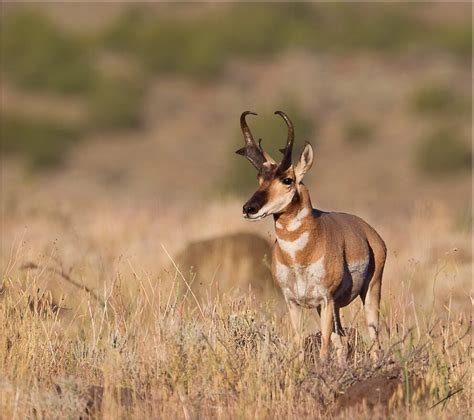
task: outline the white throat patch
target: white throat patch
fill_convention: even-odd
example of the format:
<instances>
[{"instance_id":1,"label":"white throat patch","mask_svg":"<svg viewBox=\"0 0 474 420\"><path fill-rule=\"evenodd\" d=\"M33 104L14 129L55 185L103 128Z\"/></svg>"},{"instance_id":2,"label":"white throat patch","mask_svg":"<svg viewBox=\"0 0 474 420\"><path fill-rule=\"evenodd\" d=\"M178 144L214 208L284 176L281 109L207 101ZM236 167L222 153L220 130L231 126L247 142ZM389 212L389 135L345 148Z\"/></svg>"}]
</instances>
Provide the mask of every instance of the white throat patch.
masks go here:
<instances>
[{"instance_id":1,"label":"white throat patch","mask_svg":"<svg viewBox=\"0 0 474 420\"><path fill-rule=\"evenodd\" d=\"M294 231L298 229L301 225L304 218L308 216L310 212L308 208L302 208L297 214L293 220L287 225L286 229L289 231Z\"/></svg>"},{"instance_id":2,"label":"white throat patch","mask_svg":"<svg viewBox=\"0 0 474 420\"><path fill-rule=\"evenodd\" d=\"M294 260L297 252L303 250L307 244L309 239L309 232L303 232L298 238L292 241L287 241L277 237L278 244L282 250L286 253Z\"/></svg>"}]
</instances>

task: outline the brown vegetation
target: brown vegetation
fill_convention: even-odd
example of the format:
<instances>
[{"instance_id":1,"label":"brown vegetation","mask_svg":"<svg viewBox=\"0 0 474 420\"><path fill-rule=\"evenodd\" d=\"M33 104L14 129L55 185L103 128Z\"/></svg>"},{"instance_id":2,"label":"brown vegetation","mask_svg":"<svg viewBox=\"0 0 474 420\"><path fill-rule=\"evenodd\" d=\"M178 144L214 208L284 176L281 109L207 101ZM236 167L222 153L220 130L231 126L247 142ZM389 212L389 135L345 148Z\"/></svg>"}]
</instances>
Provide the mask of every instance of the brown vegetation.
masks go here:
<instances>
[{"instance_id":1,"label":"brown vegetation","mask_svg":"<svg viewBox=\"0 0 474 420\"><path fill-rule=\"evenodd\" d=\"M47 36L37 37L47 58L57 60L54 48L85 48L95 70L78 76L73 63L52 73L70 70L72 79L50 80L47 67L27 65L20 55L24 73L2 78L1 236L0 267L0 417L5 418L199 418L316 418L381 417L450 418L470 417L472 266L471 166L466 159L470 154L470 98L464 97L471 83L470 52L463 31L470 28L470 5L406 5L409 18L397 14L398 24L390 25L390 5L369 25L349 44L343 33L331 31L342 18L353 22L351 32L361 26L357 16L339 6L323 15L325 27L344 49L331 49L332 42L309 48L279 47L263 55L242 53L219 64L219 76L204 83L189 73L147 73L145 78L117 93L121 78L144 76L135 63L116 51L104 53L91 39L78 43L90 29L98 33L123 17L123 4L100 6L55 4L34 6L52 17L59 29L43 26ZM315 164L306 182L317 208L357 213L372 224L388 244L388 255L382 294L382 360L374 365L368 357L368 336L359 302L342 312L352 350L344 368L332 358L326 365L317 361L318 321L316 314L307 314L305 358L295 346L285 306L274 309L276 299L245 292L269 289L270 282L264 256L274 236L270 219L251 225L241 219L243 199L234 195L256 181L240 179L234 152L240 112L249 108L265 116L278 109L298 113L302 132L296 124L296 149L309 139L315 147ZM146 9L184 20L221 16L226 5L155 7ZM90 90L69 94L21 88L17 78L31 76L33 70L40 70L42 83L57 89L83 83ZM429 24L436 37L425 31L412 50L409 36L420 32L397 30L413 22ZM260 135L265 145L282 145L286 133L275 130L263 124ZM384 51L375 35L395 27L397 44ZM288 32L309 39L292 24ZM442 145L446 153L433 153L433 144ZM145 49L152 36L137 41ZM21 156L28 156L32 165L26 168ZM86 76L101 74L93 83ZM20 6L9 3L9 13Z\"/></svg>"},{"instance_id":2,"label":"brown vegetation","mask_svg":"<svg viewBox=\"0 0 474 420\"><path fill-rule=\"evenodd\" d=\"M258 235L250 233L235 233L220 236L210 239L192 242L185 247L172 262L167 271L171 284L176 277L178 293L187 297L188 301L193 304L195 299L201 303L210 302L221 299L225 296L234 299L248 297L256 302L257 306L263 302L277 300L279 306L284 305L278 287L273 281L270 269L271 261L271 247L268 241Z\"/></svg>"}]
</instances>

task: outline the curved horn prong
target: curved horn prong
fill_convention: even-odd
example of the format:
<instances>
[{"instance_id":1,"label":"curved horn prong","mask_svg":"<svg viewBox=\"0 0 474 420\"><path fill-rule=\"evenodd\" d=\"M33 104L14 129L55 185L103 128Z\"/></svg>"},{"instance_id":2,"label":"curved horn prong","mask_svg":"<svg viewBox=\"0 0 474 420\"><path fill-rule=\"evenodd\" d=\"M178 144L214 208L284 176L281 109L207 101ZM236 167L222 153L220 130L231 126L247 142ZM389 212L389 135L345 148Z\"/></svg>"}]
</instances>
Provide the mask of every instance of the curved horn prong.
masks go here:
<instances>
[{"instance_id":1,"label":"curved horn prong","mask_svg":"<svg viewBox=\"0 0 474 420\"><path fill-rule=\"evenodd\" d=\"M294 140L294 129L293 124L288 116L284 112L280 111L275 111L275 114L281 116L284 120L287 125L288 129L288 133L286 146L282 149L280 149L284 156L280 164L280 168L284 170L288 169L291 165L292 161L292 151Z\"/></svg>"},{"instance_id":2,"label":"curved horn prong","mask_svg":"<svg viewBox=\"0 0 474 420\"><path fill-rule=\"evenodd\" d=\"M255 141L246 121L246 116L250 114L253 115L258 115L255 113L250 111L246 111L241 114L240 121L241 129L244 136L245 143L244 147L235 152L247 158L254 166L259 171L263 165L267 160L264 154L260 144L260 139L258 146Z\"/></svg>"},{"instance_id":3,"label":"curved horn prong","mask_svg":"<svg viewBox=\"0 0 474 420\"><path fill-rule=\"evenodd\" d=\"M246 145L255 144L252 134L247 124L246 120L246 116L249 115L253 115L257 116L258 114L251 111L246 111L241 114L240 121L241 129L243 133Z\"/></svg>"}]
</instances>

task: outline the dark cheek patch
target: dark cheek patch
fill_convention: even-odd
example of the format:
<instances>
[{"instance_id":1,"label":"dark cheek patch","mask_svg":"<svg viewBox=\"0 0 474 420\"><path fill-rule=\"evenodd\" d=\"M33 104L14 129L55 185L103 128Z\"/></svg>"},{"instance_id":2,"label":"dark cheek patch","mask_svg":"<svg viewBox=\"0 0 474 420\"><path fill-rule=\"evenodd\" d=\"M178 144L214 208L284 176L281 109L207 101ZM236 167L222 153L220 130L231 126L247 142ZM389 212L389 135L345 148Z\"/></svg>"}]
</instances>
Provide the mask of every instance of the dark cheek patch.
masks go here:
<instances>
[{"instance_id":1,"label":"dark cheek patch","mask_svg":"<svg viewBox=\"0 0 474 420\"><path fill-rule=\"evenodd\" d=\"M250 201L251 201L254 203L258 203L262 208L265 203L266 203L268 198L268 194L267 190L260 190L255 193Z\"/></svg>"}]
</instances>

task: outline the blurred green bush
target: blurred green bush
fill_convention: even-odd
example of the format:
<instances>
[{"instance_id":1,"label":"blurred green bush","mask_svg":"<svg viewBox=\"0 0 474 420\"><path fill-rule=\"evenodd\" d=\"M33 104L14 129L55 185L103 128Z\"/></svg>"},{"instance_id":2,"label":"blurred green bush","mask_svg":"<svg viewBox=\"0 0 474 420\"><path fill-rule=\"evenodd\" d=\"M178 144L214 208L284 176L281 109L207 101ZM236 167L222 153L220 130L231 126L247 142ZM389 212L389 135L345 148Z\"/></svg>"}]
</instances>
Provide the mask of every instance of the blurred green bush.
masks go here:
<instances>
[{"instance_id":1,"label":"blurred green bush","mask_svg":"<svg viewBox=\"0 0 474 420\"><path fill-rule=\"evenodd\" d=\"M412 5L381 4L376 7L345 4L288 4L237 4L218 13L201 14L194 17L161 15L146 5L134 5L106 28L101 34L75 35L62 31L46 16L28 8L22 8L2 19L1 32L2 71L14 82L27 89L46 90L58 93L71 93L91 90L97 83L97 70L94 65L95 56L105 48L128 53L154 73L168 72L206 80L219 74L229 58L270 55L289 48L303 48L314 51L329 50L377 50L382 51L423 49L445 51L466 58L471 56L472 36L471 25L447 22L431 23L411 11Z\"/></svg>"},{"instance_id":2,"label":"blurred green bush","mask_svg":"<svg viewBox=\"0 0 474 420\"><path fill-rule=\"evenodd\" d=\"M20 87L31 90L46 91L62 94L80 93L92 89L97 76L94 68L92 51L84 40L61 31L44 15L25 9L15 12L1 19L1 33L0 42L1 60L0 67L3 75Z\"/></svg>"},{"instance_id":3,"label":"blurred green bush","mask_svg":"<svg viewBox=\"0 0 474 420\"><path fill-rule=\"evenodd\" d=\"M415 110L423 114L432 114L438 116L447 115L451 116L456 114L467 115L471 115L471 98L460 94L451 88L445 85L435 83L431 83L421 87L414 93L412 101Z\"/></svg>"},{"instance_id":4,"label":"blurred green bush","mask_svg":"<svg viewBox=\"0 0 474 420\"><path fill-rule=\"evenodd\" d=\"M472 150L455 129L443 127L420 139L416 151L416 161L418 169L428 175L440 175L457 172L464 170L470 170L472 166Z\"/></svg>"},{"instance_id":5,"label":"blurred green bush","mask_svg":"<svg viewBox=\"0 0 474 420\"><path fill-rule=\"evenodd\" d=\"M215 35L211 32L212 28L207 26L200 21L185 21L175 18L161 18L148 14L146 8L134 6L109 27L103 36L105 46L120 52L126 52L133 56L150 71L161 73L175 73L202 78L208 77L215 74L223 62L222 51Z\"/></svg>"},{"instance_id":6,"label":"blurred green bush","mask_svg":"<svg viewBox=\"0 0 474 420\"><path fill-rule=\"evenodd\" d=\"M247 159L234 153L244 145L243 136L239 125L235 133L233 141L229 147L228 155L230 160L227 173L219 182L218 190L226 194L246 195L254 191L258 187L256 170ZM282 155L279 149L286 145L287 135L287 126L281 117L273 114L264 114L256 116L247 116L247 122L252 132L255 142L262 138L262 146L278 163L281 159ZM317 122L293 102L285 100L274 106L275 110L280 108L289 116L295 126L295 143L293 153L293 162L297 161L304 146L305 141L309 141L314 147L315 143L314 136L317 131Z\"/></svg>"},{"instance_id":7,"label":"blurred green bush","mask_svg":"<svg viewBox=\"0 0 474 420\"><path fill-rule=\"evenodd\" d=\"M374 127L366 121L358 119L352 119L347 121L344 127L344 137L346 142L354 146L359 146L368 144L374 140Z\"/></svg>"},{"instance_id":8,"label":"blurred green bush","mask_svg":"<svg viewBox=\"0 0 474 420\"><path fill-rule=\"evenodd\" d=\"M9 154L16 154L26 158L31 169L42 169L56 166L62 162L68 149L75 140L79 137L80 131L75 127L40 117L36 117L16 114L6 114L4 113L0 115L0 146L2 153Z\"/></svg>"},{"instance_id":9,"label":"blurred green bush","mask_svg":"<svg viewBox=\"0 0 474 420\"><path fill-rule=\"evenodd\" d=\"M87 98L87 103L88 115L85 124L88 129L96 131L137 129L142 125L143 119L143 101L145 93L145 86L138 78L122 77L113 78L109 77L100 80L94 89L89 92Z\"/></svg>"},{"instance_id":10,"label":"blurred green bush","mask_svg":"<svg viewBox=\"0 0 474 420\"><path fill-rule=\"evenodd\" d=\"M36 117L2 115L5 126L2 130L9 135L1 141L6 151L22 154L37 168L58 164L72 141L79 141L88 130L136 129L142 125L144 96L152 76L166 73L198 80L210 81L221 73L230 59L239 58L270 57L289 48L302 48L312 52L369 50L381 52L406 51L442 51L463 59L471 58L472 32L470 22L430 21L413 12L414 5L381 4L376 7L370 5L293 3L277 4L234 4L221 10L195 16L160 14L161 9L143 4L132 6L109 25L92 34L73 34L61 29L49 18L31 6L20 6L1 17L0 70L5 81L16 85L20 90L72 96L87 107L88 113L81 125L73 128ZM430 89L418 93L414 101L420 112L447 114L458 101L448 91ZM99 58L115 52L138 65L140 71L128 77L111 76L98 66ZM256 134L262 129L267 139L284 138L277 120L263 117L254 122ZM229 172L227 190L234 190L242 184L241 176L251 176L246 185L254 185L253 174L238 157L240 166ZM348 141L359 142L370 137L370 128L360 123L346 126ZM299 134L305 136L305 116L286 108L293 116ZM457 109L470 109L470 104L460 101ZM38 136L31 135L37 129Z\"/></svg>"},{"instance_id":11,"label":"blurred green bush","mask_svg":"<svg viewBox=\"0 0 474 420\"><path fill-rule=\"evenodd\" d=\"M105 45L117 51L126 52L133 56L152 72L166 72L204 79L209 79L219 74L230 57L266 56L293 47L315 51L328 50L374 50L383 51L423 49L447 51L464 58L470 57L472 41L470 25L442 24L430 24L410 12L410 5L378 5L374 7L363 7L347 4L296 4L239 4L220 14L200 16L195 18L162 17L144 7L133 6L104 32L103 38Z\"/></svg>"}]
</instances>

